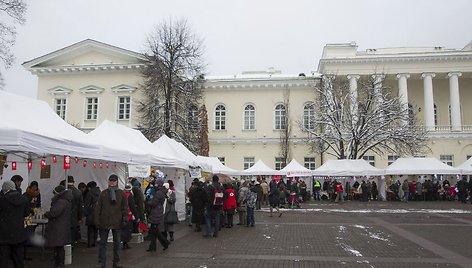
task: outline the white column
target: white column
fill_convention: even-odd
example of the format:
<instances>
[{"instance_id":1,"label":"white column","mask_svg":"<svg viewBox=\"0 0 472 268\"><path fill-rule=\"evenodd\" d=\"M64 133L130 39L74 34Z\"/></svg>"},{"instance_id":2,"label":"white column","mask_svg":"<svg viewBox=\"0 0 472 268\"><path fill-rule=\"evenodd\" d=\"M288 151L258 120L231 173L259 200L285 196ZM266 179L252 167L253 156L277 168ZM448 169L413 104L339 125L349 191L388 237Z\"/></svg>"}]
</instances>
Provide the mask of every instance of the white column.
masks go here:
<instances>
[{"instance_id":1,"label":"white column","mask_svg":"<svg viewBox=\"0 0 472 268\"><path fill-rule=\"evenodd\" d=\"M374 74L372 76L374 83L374 97L377 103L380 107L376 107L376 109L384 109L380 106L382 106L383 100L383 94L382 90L383 84L383 80L385 79L385 75L383 74ZM380 111L380 119L383 120L384 114L384 112Z\"/></svg>"},{"instance_id":2,"label":"white column","mask_svg":"<svg viewBox=\"0 0 472 268\"><path fill-rule=\"evenodd\" d=\"M434 115L434 108L433 87L432 78L434 78L436 74L432 73L423 73L422 76L423 80L424 92L424 120L425 126L427 130L434 130L435 128Z\"/></svg>"},{"instance_id":3,"label":"white column","mask_svg":"<svg viewBox=\"0 0 472 268\"><path fill-rule=\"evenodd\" d=\"M358 110L358 101L357 86L357 82L360 78L360 76L358 75L347 75L347 77L349 81L349 85L350 103L350 111L353 116L352 115L353 122L352 122L354 126L357 123L358 117L357 118Z\"/></svg>"},{"instance_id":4,"label":"white column","mask_svg":"<svg viewBox=\"0 0 472 268\"><path fill-rule=\"evenodd\" d=\"M409 74L403 73L399 73L401 74L397 74L398 84L398 95L400 100L402 104L404 109L408 109L408 93L407 80L410 76Z\"/></svg>"},{"instance_id":5,"label":"white column","mask_svg":"<svg viewBox=\"0 0 472 268\"><path fill-rule=\"evenodd\" d=\"M459 72L450 72L449 74L448 72L449 82L450 104L451 119L451 123L452 131L460 131L461 129L461 121L460 106L459 83L458 79L461 75L461 73Z\"/></svg>"}]
</instances>

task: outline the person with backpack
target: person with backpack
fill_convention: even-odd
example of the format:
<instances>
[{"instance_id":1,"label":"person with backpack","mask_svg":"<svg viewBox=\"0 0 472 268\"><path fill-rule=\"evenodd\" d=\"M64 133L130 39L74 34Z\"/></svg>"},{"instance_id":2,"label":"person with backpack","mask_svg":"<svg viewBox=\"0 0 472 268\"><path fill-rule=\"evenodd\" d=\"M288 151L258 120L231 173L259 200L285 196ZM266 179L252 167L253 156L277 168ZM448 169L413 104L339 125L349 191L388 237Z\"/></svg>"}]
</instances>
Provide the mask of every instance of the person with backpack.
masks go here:
<instances>
[{"instance_id":1,"label":"person with backpack","mask_svg":"<svg viewBox=\"0 0 472 268\"><path fill-rule=\"evenodd\" d=\"M247 222L246 227L250 227L248 226L254 227L255 224L254 211L256 207L257 197L257 189L255 183L251 183L251 185L248 192L246 196L245 202L247 207Z\"/></svg>"},{"instance_id":2,"label":"person with backpack","mask_svg":"<svg viewBox=\"0 0 472 268\"><path fill-rule=\"evenodd\" d=\"M218 175L213 175L212 179L212 183L207 186L206 191L208 198L207 198L209 202L207 202L205 215L206 233L203 237L208 238L212 236L214 237L218 237L218 233L220 226L220 220L221 212L225 198L224 191L223 187L220 185ZM214 229L213 234L212 233L212 228Z\"/></svg>"}]
</instances>

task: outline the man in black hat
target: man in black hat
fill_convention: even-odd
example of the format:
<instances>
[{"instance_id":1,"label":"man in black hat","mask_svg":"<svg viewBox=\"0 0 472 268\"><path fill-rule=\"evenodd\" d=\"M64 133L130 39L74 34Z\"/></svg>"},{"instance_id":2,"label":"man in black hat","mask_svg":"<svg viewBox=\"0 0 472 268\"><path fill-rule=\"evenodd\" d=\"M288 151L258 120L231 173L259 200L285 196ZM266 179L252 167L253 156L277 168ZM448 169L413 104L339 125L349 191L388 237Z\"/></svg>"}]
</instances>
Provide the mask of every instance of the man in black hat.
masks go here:
<instances>
[{"instance_id":1,"label":"man in black hat","mask_svg":"<svg viewBox=\"0 0 472 268\"><path fill-rule=\"evenodd\" d=\"M106 266L106 248L109 232L111 229L113 236L113 267L116 268L123 267L119 265L121 246L121 229L128 220L128 206L126 196L123 190L118 189L118 176L114 174L109 176L108 188L101 192L94 212L95 214L95 225L98 226L100 239L99 246L99 263L96 267L105 268Z\"/></svg>"}]
</instances>

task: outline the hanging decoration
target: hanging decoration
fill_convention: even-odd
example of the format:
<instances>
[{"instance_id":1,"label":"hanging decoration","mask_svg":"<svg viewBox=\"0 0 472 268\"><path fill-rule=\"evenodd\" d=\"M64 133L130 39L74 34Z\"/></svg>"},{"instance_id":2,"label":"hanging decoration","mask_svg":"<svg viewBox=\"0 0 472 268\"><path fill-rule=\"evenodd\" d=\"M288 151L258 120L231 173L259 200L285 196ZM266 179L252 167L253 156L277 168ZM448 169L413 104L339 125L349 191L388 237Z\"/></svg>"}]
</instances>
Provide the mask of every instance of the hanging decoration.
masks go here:
<instances>
[{"instance_id":1,"label":"hanging decoration","mask_svg":"<svg viewBox=\"0 0 472 268\"><path fill-rule=\"evenodd\" d=\"M32 161L29 159L27 163L27 167L29 171L30 170L32 169Z\"/></svg>"},{"instance_id":2,"label":"hanging decoration","mask_svg":"<svg viewBox=\"0 0 472 268\"><path fill-rule=\"evenodd\" d=\"M109 164L110 163L106 162L105 166L108 170L109 166Z\"/></svg>"},{"instance_id":3,"label":"hanging decoration","mask_svg":"<svg viewBox=\"0 0 472 268\"><path fill-rule=\"evenodd\" d=\"M96 168L97 165L96 162L93 162L93 168Z\"/></svg>"},{"instance_id":4,"label":"hanging decoration","mask_svg":"<svg viewBox=\"0 0 472 268\"><path fill-rule=\"evenodd\" d=\"M12 171L16 171L17 169L17 162L12 162Z\"/></svg>"},{"instance_id":5,"label":"hanging decoration","mask_svg":"<svg viewBox=\"0 0 472 268\"><path fill-rule=\"evenodd\" d=\"M71 165L70 160L71 162L70 156L64 155L63 167L65 170L69 170L70 168L70 163Z\"/></svg>"},{"instance_id":6,"label":"hanging decoration","mask_svg":"<svg viewBox=\"0 0 472 268\"><path fill-rule=\"evenodd\" d=\"M87 160L84 160L83 163L83 164L84 169L87 165Z\"/></svg>"},{"instance_id":7,"label":"hanging decoration","mask_svg":"<svg viewBox=\"0 0 472 268\"><path fill-rule=\"evenodd\" d=\"M79 158L77 157L75 157L75 163L77 164L79 162Z\"/></svg>"},{"instance_id":8,"label":"hanging decoration","mask_svg":"<svg viewBox=\"0 0 472 268\"><path fill-rule=\"evenodd\" d=\"M46 161L44 158L42 160L41 158L40 165L42 169L45 165L46 167Z\"/></svg>"},{"instance_id":9,"label":"hanging decoration","mask_svg":"<svg viewBox=\"0 0 472 268\"><path fill-rule=\"evenodd\" d=\"M56 156L52 156L52 161L53 163L57 163L57 157Z\"/></svg>"},{"instance_id":10,"label":"hanging decoration","mask_svg":"<svg viewBox=\"0 0 472 268\"><path fill-rule=\"evenodd\" d=\"M99 164L99 168L102 169L103 167L103 165L101 161Z\"/></svg>"}]
</instances>

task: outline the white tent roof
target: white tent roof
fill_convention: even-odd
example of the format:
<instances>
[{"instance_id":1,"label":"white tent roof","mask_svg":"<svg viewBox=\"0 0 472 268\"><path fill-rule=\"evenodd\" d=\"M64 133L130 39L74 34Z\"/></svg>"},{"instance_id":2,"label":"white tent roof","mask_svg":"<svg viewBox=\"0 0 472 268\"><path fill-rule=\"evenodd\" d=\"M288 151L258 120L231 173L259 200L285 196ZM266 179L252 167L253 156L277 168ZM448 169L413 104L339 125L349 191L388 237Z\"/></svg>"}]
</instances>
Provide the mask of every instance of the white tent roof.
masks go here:
<instances>
[{"instance_id":1,"label":"white tent roof","mask_svg":"<svg viewBox=\"0 0 472 268\"><path fill-rule=\"evenodd\" d=\"M152 150L152 144L140 131L105 120L95 129L88 134L87 135L105 145L110 147L114 146L128 153L117 157L122 157L121 162L150 165L166 166L186 168L185 162L177 159L178 158L161 151Z\"/></svg>"},{"instance_id":2,"label":"white tent roof","mask_svg":"<svg viewBox=\"0 0 472 268\"><path fill-rule=\"evenodd\" d=\"M288 177L301 177L312 176L313 171L304 167L294 159L291 159L293 160L282 169L280 171Z\"/></svg>"},{"instance_id":3,"label":"white tent roof","mask_svg":"<svg viewBox=\"0 0 472 268\"><path fill-rule=\"evenodd\" d=\"M171 155L182 161L186 163L185 169L188 169L188 166L200 166L204 171L211 172L211 166L199 162L196 155L195 155L182 144L183 143L178 142L164 134L159 139L152 143L152 150L157 151L161 151L166 154Z\"/></svg>"},{"instance_id":4,"label":"white tent roof","mask_svg":"<svg viewBox=\"0 0 472 268\"><path fill-rule=\"evenodd\" d=\"M403 174L408 175L431 174L460 174L460 170L445 164L437 159L435 158L399 158L389 166L385 169L386 175L401 175Z\"/></svg>"},{"instance_id":5,"label":"white tent roof","mask_svg":"<svg viewBox=\"0 0 472 268\"><path fill-rule=\"evenodd\" d=\"M85 133L67 123L54 112L47 103L37 100L8 93L4 91L0 91L0 114L2 115L0 121L0 152L25 152L40 155L52 154L76 156L80 157L110 160L103 157L103 152L110 151L117 154L122 152L113 150L112 148L105 148L98 143L91 140L87 137Z\"/></svg>"},{"instance_id":6,"label":"white tent roof","mask_svg":"<svg viewBox=\"0 0 472 268\"><path fill-rule=\"evenodd\" d=\"M342 159L340 160L330 160L326 161L323 165L313 171L313 175L318 176L379 176L384 175L384 171L380 169L376 168L371 165L366 161L362 159Z\"/></svg>"},{"instance_id":7,"label":"white tent roof","mask_svg":"<svg viewBox=\"0 0 472 268\"><path fill-rule=\"evenodd\" d=\"M221 162L217 157L213 157L197 156L197 158L198 162L202 163L206 163L207 165L211 166L212 172L213 173L219 173L227 175L240 175L241 171L230 168L221 163Z\"/></svg>"},{"instance_id":8,"label":"white tent roof","mask_svg":"<svg viewBox=\"0 0 472 268\"><path fill-rule=\"evenodd\" d=\"M460 165L455 168L460 169L462 174L472 174L472 158L469 158L469 159Z\"/></svg>"},{"instance_id":9,"label":"white tent roof","mask_svg":"<svg viewBox=\"0 0 472 268\"><path fill-rule=\"evenodd\" d=\"M258 160L253 166L245 170L243 170L241 174L244 175L282 175L282 173L280 171L272 169L265 164L262 160Z\"/></svg>"}]
</instances>

